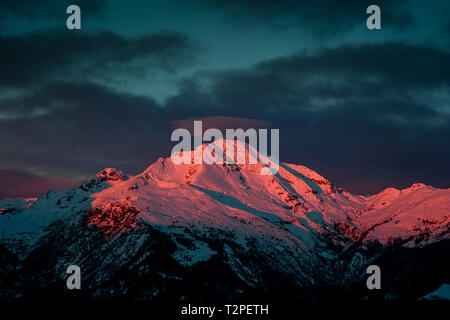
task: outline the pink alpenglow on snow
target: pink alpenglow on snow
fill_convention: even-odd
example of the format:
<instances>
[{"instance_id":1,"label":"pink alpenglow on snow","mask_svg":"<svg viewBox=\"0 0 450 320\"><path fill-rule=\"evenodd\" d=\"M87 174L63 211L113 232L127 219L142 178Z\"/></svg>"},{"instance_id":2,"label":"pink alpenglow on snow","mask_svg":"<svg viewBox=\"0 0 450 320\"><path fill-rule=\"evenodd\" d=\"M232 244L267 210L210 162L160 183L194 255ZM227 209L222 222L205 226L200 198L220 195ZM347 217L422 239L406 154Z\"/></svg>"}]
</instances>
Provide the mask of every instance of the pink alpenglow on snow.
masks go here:
<instances>
[{"instance_id":1,"label":"pink alpenglow on snow","mask_svg":"<svg viewBox=\"0 0 450 320\"><path fill-rule=\"evenodd\" d=\"M98 173L97 178L79 188L52 192L36 200L0 202L2 212L14 210L22 213L13 220L4 215L0 216L0 233L8 237L16 237L20 229L33 230L33 224L43 227L59 218L72 215L71 206L52 205L54 201L65 204L68 193L73 201L87 197L89 201L84 201L80 206L88 210L87 221L103 230L107 235L138 227L142 224L161 226L176 225L199 228L205 226L231 230L239 230L246 234L271 235L291 241L300 242L305 246L314 246L317 241L315 234L329 233L333 226L339 230L342 236L352 240L373 241L388 243L396 239L408 240L404 245L426 244L449 237L450 209L450 189L439 189L421 184L415 184L408 188L401 190L390 188L371 196L365 196L350 194L312 170L300 165L280 163L278 173L273 175L260 175L260 171L267 167L252 150L247 148L246 157L256 160L240 165L234 163L188 164L175 164L171 158L160 158L143 172L135 176L128 176L116 169L108 168ZM196 150L186 154L193 159ZM204 151L205 144L199 149Z\"/></svg>"},{"instance_id":2,"label":"pink alpenglow on snow","mask_svg":"<svg viewBox=\"0 0 450 320\"><path fill-rule=\"evenodd\" d=\"M307 291L318 283L325 283L324 292L338 283L340 290L361 285L367 266L384 257L382 268L391 260L399 270L399 274L414 271L416 276L429 281L430 271L445 252L450 238L450 189L438 189L418 183L402 190L390 188L371 196L351 194L307 167L280 162L278 172L272 175L260 175L261 170L267 167L253 151L247 147L245 157L253 157L256 162L234 163L174 163L172 157L160 158L140 174L131 177L113 168L104 169L93 179L71 189L49 192L37 199L9 199L0 201L0 245L18 258L10 261L35 262L27 257L44 252L57 257L57 261L49 267L43 262L44 273L50 267L60 271L77 261L84 272L88 287L96 288L93 295L109 293L116 297L120 282L139 277L136 283L139 287L149 279L160 279L150 283L142 296L161 290L172 280L192 279L191 271L200 276L197 268L226 268L229 272L226 279L215 278L221 289L228 286L229 292L236 292L235 279L241 279L252 291L280 281L270 276L273 272L295 283L291 296ZM446 277L434 279L431 287L414 289L414 296L422 297L444 283ZM391 288L394 295L409 296L411 290L403 280ZM430 258L417 269L409 267L422 259L421 253L426 251ZM396 264L397 253L404 257L405 250L408 258L403 266ZM118 291L122 293L135 286L133 281ZM206 274L199 283L211 282ZM187 153L192 160L197 149ZM119 282L110 286L109 281L117 278ZM53 285L44 281L39 287ZM265 268L271 271L266 274L259 272ZM13 293L20 289L11 284ZM162 287L153 288L154 283L160 283ZM182 291L180 298L191 293ZM385 273L384 280L394 276Z\"/></svg>"}]
</instances>

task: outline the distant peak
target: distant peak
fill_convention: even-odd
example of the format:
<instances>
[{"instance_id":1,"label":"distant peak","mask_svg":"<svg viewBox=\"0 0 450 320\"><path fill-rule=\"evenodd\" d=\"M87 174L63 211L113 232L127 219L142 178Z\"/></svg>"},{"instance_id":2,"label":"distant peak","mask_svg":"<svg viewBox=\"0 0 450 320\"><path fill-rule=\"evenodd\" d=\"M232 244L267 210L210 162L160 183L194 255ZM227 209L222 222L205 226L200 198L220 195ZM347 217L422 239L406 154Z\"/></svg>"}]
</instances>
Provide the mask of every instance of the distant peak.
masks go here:
<instances>
[{"instance_id":1,"label":"distant peak","mask_svg":"<svg viewBox=\"0 0 450 320\"><path fill-rule=\"evenodd\" d=\"M415 183L413 184L412 184L410 188L412 189L423 188L421 187L426 187L428 186L422 183Z\"/></svg>"},{"instance_id":2,"label":"distant peak","mask_svg":"<svg viewBox=\"0 0 450 320\"><path fill-rule=\"evenodd\" d=\"M97 173L96 176L99 180L104 181L123 181L128 180L129 177L121 171L115 168L105 168Z\"/></svg>"},{"instance_id":3,"label":"distant peak","mask_svg":"<svg viewBox=\"0 0 450 320\"><path fill-rule=\"evenodd\" d=\"M397 189L392 187L387 187L389 188L386 188L379 193L382 194L396 194L400 193L400 190Z\"/></svg>"}]
</instances>

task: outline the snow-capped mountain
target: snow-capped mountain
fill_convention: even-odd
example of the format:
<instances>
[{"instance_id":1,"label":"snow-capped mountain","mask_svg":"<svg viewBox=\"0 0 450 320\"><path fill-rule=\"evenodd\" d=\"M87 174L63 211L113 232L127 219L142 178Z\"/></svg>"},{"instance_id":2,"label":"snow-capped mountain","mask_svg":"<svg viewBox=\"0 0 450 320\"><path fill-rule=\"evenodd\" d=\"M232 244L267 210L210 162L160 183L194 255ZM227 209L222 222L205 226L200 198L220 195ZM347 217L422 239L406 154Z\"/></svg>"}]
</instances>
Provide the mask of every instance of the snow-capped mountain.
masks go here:
<instances>
[{"instance_id":1,"label":"snow-capped mountain","mask_svg":"<svg viewBox=\"0 0 450 320\"><path fill-rule=\"evenodd\" d=\"M448 249L450 240L450 189L439 189L419 183L400 191L391 187L373 196L352 195L305 166L281 163L276 175L260 175L263 164L173 164L171 157L159 159L139 175L129 176L116 169L108 168L99 172L95 178L77 188L60 191L51 191L37 199L12 199L0 201L0 284L2 297L11 298L35 296L78 296L86 298L187 299L207 299L257 297L319 298L340 297L366 298L375 295L387 298L420 298L450 280ZM383 289L375 294L365 287L366 267L371 264L379 264L383 275ZM83 289L76 292L65 289L66 267L74 264L81 267Z\"/></svg>"}]
</instances>

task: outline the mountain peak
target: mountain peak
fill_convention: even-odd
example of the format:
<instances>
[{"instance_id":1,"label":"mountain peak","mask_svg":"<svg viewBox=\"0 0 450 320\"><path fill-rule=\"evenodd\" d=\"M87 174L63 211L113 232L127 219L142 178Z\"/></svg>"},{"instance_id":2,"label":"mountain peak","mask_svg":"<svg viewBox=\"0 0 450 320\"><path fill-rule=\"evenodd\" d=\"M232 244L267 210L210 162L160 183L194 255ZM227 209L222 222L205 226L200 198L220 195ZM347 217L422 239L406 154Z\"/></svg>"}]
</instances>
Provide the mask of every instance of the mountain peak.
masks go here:
<instances>
[{"instance_id":1,"label":"mountain peak","mask_svg":"<svg viewBox=\"0 0 450 320\"><path fill-rule=\"evenodd\" d=\"M24 247L37 249L33 254L55 250L73 255L63 255L61 262L68 265L82 258L84 271L93 266L87 278L96 277L98 265L103 270L120 270L114 277L122 276L121 270L130 270L133 286L134 276L144 270L158 270L160 261L169 261L169 269L159 269L167 274L169 270L187 270L201 261L201 267L215 268L216 263L227 263L234 279L245 279L253 289L259 282L273 279L258 278L261 270L281 270L287 279L296 279L300 288L304 282L310 287L331 270L341 270L344 275L358 283L362 268L373 262L372 253L386 252L391 256L392 249L400 245L411 248L445 244L449 237L450 189L438 189L419 183L403 190L389 188L373 196L367 197L350 194L307 167L280 162L278 173L270 176L260 174L261 164L175 163L169 158L160 158L141 174L129 176L114 168L105 168L98 173L97 177L75 189L50 192L35 201L0 202L0 245L25 257L19 261L35 261L26 258L29 253L20 251ZM105 285L110 282L101 277L94 280ZM61 238L61 229L70 234ZM176 278L181 280L184 274L175 273ZM147 279L154 274L148 273L141 279ZM429 262L434 267L437 259ZM105 240L98 241L101 233ZM72 248L84 250L80 253Z\"/></svg>"},{"instance_id":2,"label":"mountain peak","mask_svg":"<svg viewBox=\"0 0 450 320\"><path fill-rule=\"evenodd\" d=\"M115 168L105 168L97 173L96 176L99 180L104 181L125 181L129 179L129 178L126 174L119 170Z\"/></svg>"},{"instance_id":3,"label":"mountain peak","mask_svg":"<svg viewBox=\"0 0 450 320\"><path fill-rule=\"evenodd\" d=\"M415 183L413 184L412 184L410 188L415 189L423 187L427 187L428 186L422 183Z\"/></svg>"}]
</instances>

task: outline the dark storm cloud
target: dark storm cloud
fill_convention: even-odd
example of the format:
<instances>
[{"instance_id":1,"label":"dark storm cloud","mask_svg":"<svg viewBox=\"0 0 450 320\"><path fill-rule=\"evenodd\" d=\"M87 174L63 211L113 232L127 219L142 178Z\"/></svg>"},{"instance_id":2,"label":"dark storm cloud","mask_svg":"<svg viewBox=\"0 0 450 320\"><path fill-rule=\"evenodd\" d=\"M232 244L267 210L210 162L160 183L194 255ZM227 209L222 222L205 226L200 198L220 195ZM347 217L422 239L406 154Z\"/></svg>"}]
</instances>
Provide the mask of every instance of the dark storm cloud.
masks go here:
<instances>
[{"instance_id":1,"label":"dark storm cloud","mask_svg":"<svg viewBox=\"0 0 450 320\"><path fill-rule=\"evenodd\" d=\"M0 86L25 86L29 84L33 85L48 80L65 80L73 78L82 79L106 79L121 73L129 77L136 77L151 71L163 70L167 72L173 72L182 66L189 65L192 61L197 48L185 35L170 32L150 34L138 37L127 37L108 31L102 31L95 33L85 33L71 32L67 30L46 30L18 36L0 36L0 68L2 72L0 79Z\"/></svg>"},{"instance_id":2,"label":"dark storm cloud","mask_svg":"<svg viewBox=\"0 0 450 320\"><path fill-rule=\"evenodd\" d=\"M228 17L235 22L249 24L259 24L278 29L283 29L295 27L299 27L304 28L309 31L314 31L322 35L331 34L343 31L350 31L352 27L358 24L365 26L365 19L367 18L366 9L369 5L374 4L373 1L363 1L359 0L343 1L334 1L330 0L314 2L309 1L289 0L231 0L227 1L213 0L206 0L202 1L207 5L224 11ZM382 8L382 13L383 25L391 27L405 27L412 24L413 19L408 6L408 1L396 1L380 0L375 3Z\"/></svg>"},{"instance_id":3,"label":"dark storm cloud","mask_svg":"<svg viewBox=\"0 0 450 320\"><path fill-rule=\"evenodd\" d=\"M65 19L66 15L66 8L70 5L77 5L83 8L83 12L87 12L91 15L95 15L101 12L108 1L96 0L60 0L56 1L52 0L42 0L38 1L34 0L2 0L0 3L0 18L7 18L26 17L32 19L41 19L56 18Z\"/></svg>"},{"instance_id":4,"label":"dark storm cloud","mask_svg":"<svg viewBox=\"0 0 450 320\"><path fill-rule=\"evenodd\" d=\"M280 107L318 111L325 109L329 112L329 107L351 114L364 112L369 116L397 115L412 120L422 116L431 117L436 114L428 106L422 107L416 105L414 93L435 88L443 88L444 90L450 86L450 53L429 47L408 45L400 43L385 43L348 46L326 49L279 58L261 63L251 68L226 72L221 72L209 74L212 90L211 96L221 99L222 107L234 109L243 104L249 110L270 113ZM195 85L186 85L181 97L176 97L171 101L176 105L178 100L193 98L200 99L196 102L201 105L210 100L200 93L195 94ZM380 103L385 100L390 101L390 105Z\"/></svg>"},{"instance_id":5,"label":"dark storm cloud","mask_svg":"<svg viewBox=\"0 0 450 320\"><path fill-rule=\"evenodd\" d=\"M169 100L169 105L177 110L186 109L196 112L203 108L210 112L225 112L229 114L261 114L267 116L276 115L280 107L289 111L330 112L356 117L370 118L374 121L405 122L421 122L441 116L431 106L424 103L417 103L415 95L419 92L426 93L431 90L447 90L450 85L450 53L429 47L408 45L400 43L385 43L348 46L326 49L279 58L261 63L251 68L206 74L210 84L211 91L208 96L193 82L188 80L183 83L181 93Z\"/></svg>"},{"instance_id":6,"label":"dark storm cloud","mask_svg":"<svg viewBox=\"0 0 450 320\"><path fill-rule=\"evenodd\" d=\"M0 137L2 149L2 161L7 162L12 169L35 168L40 172L45 171L55 175L66 174L79 175L85 173L93 173L106 166L115 166L132 170L142 170L144 164L150 164L156 154L161 155L161 144L167 145L168 127L167 113L150 98L138 97L113 91L99 85L70 83L53 83L22 99L28 103L23 108L41 108L41 113L37 113L32 117L21 117L0 119ZM9 107L4 100L0 107L2 111Z\"/></svg>"},{"instance_id":7,"label":"dark storm cloud","mask_svg":"<svg viewBox=\"0 0 450 320\"><path fill-rule=\"evenodd\" d=\"M320 74L327 76L343 76L347 79L372 82L381 81L386 84L400 86L423 86L445 84L450 84L450 53L433 47L417 45L411 45L399 42L386 42L378 44L343 45L339 47L316 51L311 54L300 54L285 58L276 59L261 63L257 68L271 73L288 71L301 79L306 71L307 75Z\"/></svg>"}]
</instances>

